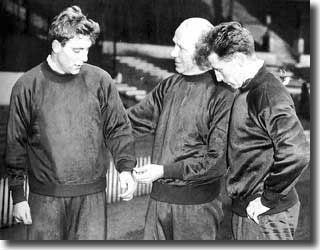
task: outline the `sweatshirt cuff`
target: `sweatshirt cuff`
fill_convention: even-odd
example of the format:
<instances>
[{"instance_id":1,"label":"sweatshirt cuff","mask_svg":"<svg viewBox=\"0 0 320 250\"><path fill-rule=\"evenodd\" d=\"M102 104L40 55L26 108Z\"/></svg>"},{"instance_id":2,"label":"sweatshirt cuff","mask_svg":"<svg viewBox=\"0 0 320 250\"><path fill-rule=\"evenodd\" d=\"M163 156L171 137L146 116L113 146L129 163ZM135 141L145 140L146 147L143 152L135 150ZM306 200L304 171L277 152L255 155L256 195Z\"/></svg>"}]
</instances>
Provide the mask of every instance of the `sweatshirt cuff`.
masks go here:
<instances>
[{"instance_id":1,"label":"sweatshirt cuff","mask_svg":"<svg viewBox=\"0 0 320 250\"><path fill-rule=\"evenodd\" d=\"M272 208L276 207L280 200L280 198L283 196L280 194L276 193L266 190L262 195L261 199L261 203L265 206Z\"/></svg>"},{"instance_id":2,"label":"sweatshirt cuff","mask_svg":"<svg viewBox=\"0 0 320 250\"><path fill-rule=\"evenodd\" d=\"M137 162L136 160L122 160L118 162L116 168L119 173L120 173L124 171L132 172L134 167L136 166Z\"/></svg>"},{"instance_id":3,"label":"sweatshirt cuff","mask_svg":"<svg viewBox=\"0 0 320 250\"><path fill-rule=\"evenodd\" d=\"M163 178L168 179L168 178L179 179L183 179L183 163L181 162L177 162L175 163L163 165L165 166L163 167L164 173Z\"/></svg>"},{"instance_id":4,"label":"sweatshirt cuff","mask_svg":"<svg viewBox=\"0 0 320 250\"><path fill-rule=\"evenodd\" d=\"M10 187L11 193L12 191L12 196L13 204L20 203L18 202L26 201L26 197L25 197L23 185L19 185L19 186Z\"/></svg>"}]
</instances>

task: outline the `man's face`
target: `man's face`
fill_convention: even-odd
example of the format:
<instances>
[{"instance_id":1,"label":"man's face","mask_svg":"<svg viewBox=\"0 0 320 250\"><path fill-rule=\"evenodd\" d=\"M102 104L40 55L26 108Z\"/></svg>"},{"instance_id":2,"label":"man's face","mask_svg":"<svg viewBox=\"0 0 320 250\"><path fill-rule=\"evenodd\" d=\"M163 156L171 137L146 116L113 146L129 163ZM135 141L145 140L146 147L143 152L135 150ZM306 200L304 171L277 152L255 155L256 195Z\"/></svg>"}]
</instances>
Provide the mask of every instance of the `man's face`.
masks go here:
<instances>
[{"instance_id":1,"label":"man's face","mask_svg":"<svg viewBox=\"0 0 320 250\"><path fill-rule=\"evenodd\" d=\"M222 81L234 88L238 88L241 87L242 83L240 80L241 78L242 69L240 61L238 57L234 56L230 58L224 59L226 58L221 58L215 53L211 53L213 54L209 55L208 59L212 66L215 72L216 77L218 81Z\"/></svg>"},{"instance_id":2,"label":"man's face","mask_svg":"<svg viewBox=\"0 0 320 250\"><path fill-rule=\"evenodd\" d=\"M186 75L191 75L195 74L195 72L199 71L199 68L196 63L194 59L195 53L195 43L196 43L195 39L190 32L187 31L186 28L180 26L176 31L174 36L173 41L175 45L173 50L170 55L174 58L175 62L175 68L178 73Z\"/></svg>"},{"instance_id":3,"label":"man's face","mask_svg":"<svg viewBox=\"0 0 320 250\"><path fill-rule=\"evenodd\" d=\"M53 49L56 54L56 58L55 63L61 72L65 74L78 74L82 66L88 59L88 53L90 46L91 48L92 43L89 36L79 35L67 41L63 47L61 43L57 42L56 47Z\"/></svg>"}]
</instances>

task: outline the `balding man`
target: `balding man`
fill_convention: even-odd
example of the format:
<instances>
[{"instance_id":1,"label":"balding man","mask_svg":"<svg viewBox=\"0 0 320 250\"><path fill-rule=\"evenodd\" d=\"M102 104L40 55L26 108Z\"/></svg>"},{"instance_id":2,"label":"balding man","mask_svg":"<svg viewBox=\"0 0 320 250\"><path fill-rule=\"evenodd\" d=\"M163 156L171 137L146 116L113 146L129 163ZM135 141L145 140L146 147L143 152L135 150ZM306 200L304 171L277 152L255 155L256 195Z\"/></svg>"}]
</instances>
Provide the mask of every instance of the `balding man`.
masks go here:
<instances>
[{"instance_id":1,"label":"balding man","mask_svg":"<svg viewBox=\"0 0 320 250\"><path fill-rule=\"evenodd\" d=\"M175 61L175 68L178 73L163 80L139 103L128 110L128 115L132 125L135 137L151 133L155 135L152 150L152 163L135 169L135 177L138 182L153 184L147 211L144 233L144 239L149 240L214 240L223 216L222 203L220 199L220 182L226 170L226 147L229 112L234 96L232 90L222 83L217 83L214 75L207 66L199 67L196 62L203 59L195 57L196 48L202 37L214 27L207 20L200 18L191 18L186 20L177 28L173 40L175 45L171 54Z\"/></svg>"}]
</instances>

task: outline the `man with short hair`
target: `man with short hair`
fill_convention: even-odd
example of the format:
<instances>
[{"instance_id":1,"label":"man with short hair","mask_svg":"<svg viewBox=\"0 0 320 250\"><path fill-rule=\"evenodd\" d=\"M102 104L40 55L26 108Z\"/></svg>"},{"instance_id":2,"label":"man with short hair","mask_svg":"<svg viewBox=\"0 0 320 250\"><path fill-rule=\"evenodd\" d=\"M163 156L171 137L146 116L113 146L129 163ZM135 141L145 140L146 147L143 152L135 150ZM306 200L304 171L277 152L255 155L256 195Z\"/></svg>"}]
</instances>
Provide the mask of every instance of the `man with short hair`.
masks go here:
<instances>
[{"instance_id":1,"label":"man with short hair","mask_svg":"<svg viewBox=\"0 0 320 250\"><path fill-rule=\"evenodd\" d=\"M148 164L140 168L135 168L134 175L137 181L143 183L153 183L149 201L144 232L144 239L149 240L214 240L223 217L222 203L220 198L221 180L226 170L226 141L229 112L233 98L233 90L226 85L217 82L209 67L199 67L195 61L203 59L195 57L196 48L202 36L212 29L212 24L203 18L191 18L182 22L175 32L173 39L175 45L171 54L175 61L175 66L177 73L163 80L139 103L128 110L128 115L132 124L134 135L138 136L153 133L154 137L152 152L152 164Z\"/></svg>"},{"instance_id":2,"label":"man with short hair","mask_svg":"<svg viewBox=\"0 0 320 250\"><path fill-rule=\"evenodd\" d=\"M52 22L49 32L52 51L44 62L25 73L16 83L12 90L8 124L6 158L9 183L14 205L13 214L16 221L29 225L27 236L29 240L106 240L106 194L107 148L111 151L116 167L119 172L121 186L127 188L121 196L125 200L131 200L136 187L130 171L136 166L131 127L118 93L109 74L100 68L85 63L88 59L88 52L100 32L99 24L83 15L80 7L72 6L62 11ZM26 167L30 190L28 201L25 196L23 188L25 169Z\"/></svg>"},{"instance_id":3,"label":"man with short hair","mask_svg":"<svg viewBox=\"0 0 320 250\"><path fill-rule=\"evenodd\" d=\"M226 184L227 191L232 200L233 217L232 221L234 238L238 240L292 240L297 226L300 204L295 186L309 162L309 149L302 126L296 114L293 100L283 84L272 74L267 70L263 60L259 59L256 55L254 47L254 39L249 31L236 22L231 22L218 25L208 34L198 51L199 55L207 57L215 72L217 79L230 85L238 91L231 111L228 140L228 161L229 169L227 173Z\"/></svg>"}]
</instances>

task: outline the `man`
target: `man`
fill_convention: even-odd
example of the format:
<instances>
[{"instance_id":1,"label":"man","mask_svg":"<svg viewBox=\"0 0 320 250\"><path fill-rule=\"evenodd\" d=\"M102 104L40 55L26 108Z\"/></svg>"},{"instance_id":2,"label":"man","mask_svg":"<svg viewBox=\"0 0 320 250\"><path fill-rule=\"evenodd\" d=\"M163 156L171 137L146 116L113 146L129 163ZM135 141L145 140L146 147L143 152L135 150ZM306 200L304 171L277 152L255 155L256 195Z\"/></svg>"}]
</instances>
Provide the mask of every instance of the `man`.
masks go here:
<instances>
[{"instance_id":1,"label":"man","mask_svg":"<svg viewBox=\"0 0 320 250\"><path fill-rule=\"evenodd\" d=\"M197 67L195 53L197 44L201 37L212 29L212 25L206 20L199 18L191 18L182 22L175 32L173 40L175 45L171 54L175 61L175 68L178 73L162 81L139 103L129 109L128 113L135 135L140 136L150 133L154 133L154 139L152 151L152 163L135 169L134 175L137 181L143 183L153 183L146 218L144 233L144 240L215 240L218 228L223 216L222 203L219 196L221 180L226 170L226 138L229 113L233 98L233 93L227 85L217 83L209 67Z\"/></svg>"},{"instance_id":2,"label":"man","mask_svg":"<svg viewBox=\"0 0 320 250\"><path fill-rule=\"evenodd\" d=\"M230 85L238 90L232 109L230 117L228 144L228 160L229 168L226 183L227 192L232 199L233 220L232 220L234 237L238 240L256 240L293 239L294 233L297 226L300 205L295 186L304 169L308 166L309 158L308 146L304 132L295 111L294 104L290 95L282 83L266 69L263 60L257 58L254 49L254 41L252 35L238 23L230 22L216 26L205 39L202 47L197 52L202 56L207 56L214 69L217 79Z\"/></svg>"},{"instance_id":3,"label":"man","mask_svg":"<svg viewBox=\"0 0 320 250\"><path fill-rule=\"evenodd\" d=\"M49 32L52 50L46 61L27 72L17 81L12 91L8 124L6 160L14 206L13 215L16 221L28 224L28 239L37 240L45 240L106 239L106 207L106 147L111 151L117 169L120 173L120 184L127 189L121 196L125 200L131 199L136 186L131 173L136 164L133 145L132 129L117 91L108 73L99 68L86 63L89 49L100 32L99 24L85 17L78 6L72 6L61 12L52 22ZM25 166L27 170L30 192L27 202L23 189Z\"/></svg>"}]
</instances>

